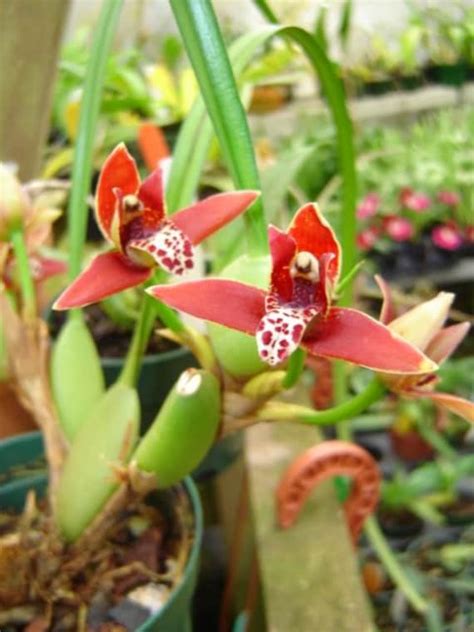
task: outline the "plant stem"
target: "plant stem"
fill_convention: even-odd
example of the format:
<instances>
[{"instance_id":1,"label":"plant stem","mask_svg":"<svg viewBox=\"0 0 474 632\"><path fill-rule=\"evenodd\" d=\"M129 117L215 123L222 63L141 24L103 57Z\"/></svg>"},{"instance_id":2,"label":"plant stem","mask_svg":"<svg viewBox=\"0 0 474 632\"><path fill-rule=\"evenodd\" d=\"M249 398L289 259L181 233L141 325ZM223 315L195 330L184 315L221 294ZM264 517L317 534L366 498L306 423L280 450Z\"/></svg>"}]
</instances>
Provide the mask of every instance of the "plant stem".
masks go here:
<instances>
[{"instance_id":1,"label":"plant stem","mask_svg":"<svg viewBox=\"0 0 474 632\"><path fill-rule=\"evenodd\" d=\"M421 422L417 423L417 429L423 439L433 447L437 452L449 460L454 460L457 456L457 452L434 427L422 420Z\"/></svg>"},{"instance_id":2,"label":"plant stem","mask_svg":"<svg viewBox=\"0 0 474 632\"><path fill-rule=\"evenodd\" d=\"M104 0L98 23L96 27L89 60L87 66L80 112L77 140L75 148L72 175L72 185L68 211L69 257L69 280L74 280L80 272L86 232L87 212L86 198L89 191L93 165L93 152L107 62L122 4L122 0ZM77 310L70 310L67 318L81 318L81 313Z\"/></svg>"},{"instance_id":3,"label":"plant stem","mask_svg":"<svg viewBox=\"0 0 474 632\"><path fill-rule=\"evenodd\" d=\"M200 86L201 92L216 133L224 158L237 188L261 189L252 141L244 109L242 105L224 41L210 0L169 0L191 63ZM268 250L266 228L262 201L260 196L244 215L248 246L248 254L256 256L267 254Z\"/></svg>"},{"instance_id":4,"label":"plant stem","mask_svg":"<svg viewBox=\"0 0 474 632\"><path fill-rule=\"evenodd\" d=\"M370 516L365 523L364 531L376 553L383 564L389 575L392 580L403 593L411 605L418 613L423 614L428 610L428 604L424 598L420 595L412 583L390 548L375 518L376 517Z\"/></svg>"},{"instance_id":5,"label":"plant stem","mask_svg":"<svg viewBox=\"0 0 474 632\"><path fill-rule=\"evenodd\" d=\"M151 333L155 317L155 308L152 298L145 293L142 298L142 307L134 328L132 338L123 367L117 382L127 385L131 387L135 387L137 383L140 371L141 360L145 352L149 337Z\"/></svg>"},{"instance_id":6,"label":"plant stem","mask_svg":"<svg viewBox=\"0 0 474 632\"><path fill-rule=\"evenodd\" d=\"M295 385L299 379L303 371L306 358L306 352L302 349L298 347L291 355L289 360L287 369L286 374L282 382L283 388L288 389Z\"/></svg>"},{"instance_id":7,"label":"plant stem","mask_svg":"<svg viewBox=\"0 0 474 632\"><path fill-rule=\"evenodd\" d=\"M140 313L135 325L131 341L124 364L122 371L117 381L129 386L134 387L138 381L140 370L141 361L146 349L153 327L157 315L165 326L177 333L184 331L184 326L178 315L168 306L144 293L142 300ZM155 273L152 280L147 285L152 285L158 283L167 277L162 270L158 269Z\"/></svg>"},{"instance_id":8,"label":"plant stem","mask_svg":"<svg viewBox=\"0 0 474 632\"><path fill-rule=\"evenodd\" d=\"M347 421L364 411L373 404L382 398L386 392L384 385L375 377L364 390L350 399L334 407L320 411L316 411L309 409L307 413L297 420L306 423L320 425L327 425Z\"/></svg>"},{"instance_id":9,"label":"plant stem","mask_svg":"<svg viewBox=\"0 0 474 632\"><path fill-rule=\"evenodd\" d=\"M33 319L36 315L36 296L26 244L24 234L22 230L16 230L11 235L11 241L14 250L19 276L22 300L22 305L23 317L27 320Z\"/></svg>"}]
</instances>

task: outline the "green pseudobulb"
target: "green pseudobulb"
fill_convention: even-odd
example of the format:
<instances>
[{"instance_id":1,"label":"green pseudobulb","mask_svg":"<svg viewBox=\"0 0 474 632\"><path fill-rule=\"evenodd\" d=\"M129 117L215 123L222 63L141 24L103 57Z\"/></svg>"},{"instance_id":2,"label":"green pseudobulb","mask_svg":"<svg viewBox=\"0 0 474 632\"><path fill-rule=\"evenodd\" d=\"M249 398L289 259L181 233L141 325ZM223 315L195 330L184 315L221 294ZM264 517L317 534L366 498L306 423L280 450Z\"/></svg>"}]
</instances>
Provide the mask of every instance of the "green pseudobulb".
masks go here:
<instances>
[{"instance_id":1,"label":"green pseudobulb","mask_svg":"<svg viewBox=\"0 0 474 632\"><path fill-rule=\"evenodd\" d=\"M148 431L141 441L132 459L142 471L155 473L159 487L166 487L177 483L196 468L208 451L214 441L219 424L221 409L220 384L213 374L205 370L189 369L183 372L166 399L159 413Z\"/></svg>"},{"instance_id":2,"label":"green pseudobulb","mask_svg":"<svg viewBox=\"0 0 474 632\"><path fill-rule=\"evenodd\" d=\"M68 320L63 327L54 346L51 361L51 387L59 418L62 428L69 441L73 440L77 432L105 391L104 378L100 363L100 358L94 341L84 321L80 320Z\"/></svg>"},{"instance_id":3,"label":"green pseudobulb","mask_svg":"<svg viewBox=\"0 0 474 632\"><path fill-rule=\"evenodd\" d=\"M208 331L212 346L221 365L229 374L237 378L249 377L269 368L261 359L258 354L256 342L254 337L240 332L235 331L223 326L210 323ZM245 255L235 260L220 273L219 277L238 281L267 290L270 282L271 261L269 256L257 257L249 257Z\"/></svg>"},{"instance_id":4,"label":"green pseudobulb","mask_svg":"<svg viewBox=\"0 0 474 632\"><path fill-rule=\"evenodd\" d=\"M64 466L59 485L55 507L58 526L65 539L70 542L75 541L101 510L118 485L118 477L113 467L126 465L137 441L140 417L140 407L137 393L135 389L119 383L114 385L101 397L77 432Z\"/></svg>"}]
</instances>

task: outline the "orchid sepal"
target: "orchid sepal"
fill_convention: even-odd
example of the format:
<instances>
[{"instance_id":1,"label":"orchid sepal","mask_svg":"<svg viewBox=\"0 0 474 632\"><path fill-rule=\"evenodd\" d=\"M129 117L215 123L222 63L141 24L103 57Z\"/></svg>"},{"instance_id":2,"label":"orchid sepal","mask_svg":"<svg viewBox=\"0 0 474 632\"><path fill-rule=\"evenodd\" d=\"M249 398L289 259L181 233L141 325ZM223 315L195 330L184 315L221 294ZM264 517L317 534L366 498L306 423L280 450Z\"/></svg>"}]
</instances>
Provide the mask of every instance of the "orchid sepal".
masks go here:
<instances>
[{"instance_id":1,"label":"orchid sepal","mask_svg":"<svg viewBox=\"0 0 474 632\"><path fill-rule=\"evenodd\" d=\"M92 280L90 267L65 291L56 304L59 309L66 309L70 306L81 307L108 297L120 290L138 285L151 276L151 269L157 266L172 274L184 274L194 268L194 246L245 211L260 194L256 191L240 191L218 194L179 211L170 217L166 216L163 173L159 165L142 183L135 162L122 142L111 153L105 162L97 186L95 212L97 222L106 240L114 246L118 256L110 264L112 279L105 279L102 290L97 283L87 292L87 283ZM122 282L116 277L119 263L123 264L124 277ZM99 267L104 262L100 260L91 267ZM73 304L69 300L72 296Z\"/></svg>"}]
</instances>

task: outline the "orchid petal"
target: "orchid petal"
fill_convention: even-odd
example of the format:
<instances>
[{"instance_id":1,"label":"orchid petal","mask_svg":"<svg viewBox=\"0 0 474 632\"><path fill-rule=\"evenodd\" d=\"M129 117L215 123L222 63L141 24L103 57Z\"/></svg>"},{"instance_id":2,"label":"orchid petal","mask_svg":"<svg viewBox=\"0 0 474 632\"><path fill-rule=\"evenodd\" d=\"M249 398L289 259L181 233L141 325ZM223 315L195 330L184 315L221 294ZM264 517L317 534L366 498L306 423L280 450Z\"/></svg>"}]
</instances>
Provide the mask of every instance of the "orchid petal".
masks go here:
<instances>
[{"instance_id":1,"label":"orchid petal","mask_svg":"<svg viewBox=\"0 0 474 632\"><path fill-rule=\"evenodd\" d=\"M219 194L211 196L197 203L174 214L172 217L174 224L183 231L195 246L208 236L215 232L245 211L258 196L259 192L255 191L246 190Z\"/></svg>"},{"instance_id":2,"label":"orchid petal","mask_svg":"<svg viewBox=\"0 0 474 632\"><path fill-rule=\"evenodd\" d=\"M171 285L157 285L147 289L148 293L172 307L201 319L207 320L252 335L256 333L259 324L265 313L265 292L253 286L231 280L210 278L210 279L192 281Z\"/></svg>"},{"instance_id":3,"label":"orchid petal","mask_svg":"<svg viewBox=\"0 0 474 632\"><path fill-rule=\"evenodd\" d=\"M390 287L383 278L379 275L375 275L375 280L377 283L382 294L382 298L383 300L380 313L379 319L382 323L386 325L395 319L395 309L393 303L391 291Z\"/></svg>"},{"instance_id":4,"label":"orchid petal","mask_svg":"<svg viewBox=\"0 0 474 632\"><path fill-rule=\"evenodd\" d=\"M467 421L474 423L474 403L460 397L450 394L433 391L428 391L414 388L406 393L406 396L411 396L417 398L429 398L436 404L463 418Z\"/></svg>"},{"instance_id":5,"label":"orchid petal","mask_svg":"<svg viewBox=\"0 0 474 632\"><path fill-rule=\"evenodd\" d=\"M106 160L101 170L97 186L96 193L95 216L100 229L106 239L117 245L116 240L116 235L112 235L112 225L116 211L117 197L115 189L119 189L123 196L130 194L136 194L140 184L140 177L134 160L127 150L124 144L120 143L111 153Z\"/></svg>"},{"instance_id":6,"label":"orchid petal","mask_svg":"<svg viewBox=\"0 0 474 632\"><path fill-rule=\"evenodd\" d=\"M287 302L291 300L293 292L293 281L290 274L289 267L292 260L296 253L296 243L294 239L286 233L275 227L270 225L268 231L270 249L272 260L271 289L271 293L277 295L282 302Z\"/></svg>"},{"instance_id":7,"label":"orchid petal","mask_svg":"<svg viewBox=\"0 0 474 632\"><path fill-rule=\"evenodd\" d=\"M303 341L303 347L313 354L327 357L340 359L381 372L415 374L432 372L438 366L417 349L378 321L359 311L345 308L331 308L327 316L315 320L311 329Z\"/></svg>"},{"instance_id":8,"label":"orchid petal","mask_svg":"<svg viewBox=\"0 0 474 632\"><path fill-rule=\"evenodd\" d=\"M286 360L298 347L303 337L306 328L317 313L316 309L311 308L303 310L283 307L267 312L260 322L256 335L257 345L260 357L272 367Z\"/></svg>"},{"instance_id":9,"label":"orchid petal","mask_svg":"<svg viewBox=\"0 0 474 632\"><path fill-rule=\"evenodd\" d=\"M389 328L422 351L425 351L431 341L441 328L447 317L452 303L454 299L454 294L444 292L440 292L436 297L428 301L423 302L396 319L389 324Z\"/></svg>"},{"instance_id":10,"label":"orchid petal","mask_svg":"<svg viewBox=\"0 0 474 632\"><path fill-rule=\"evenodd\" d=\"M130 239L127 244L126 252L130 259L136 264L148 267L158 264L169 273L180 275L187 271L193 270L194 264L194 250L191 242L187 236L170 221L164 221L161 226L160 229L151 235L141 238Z\"/></svg>"},{"instance_id":11,"label":"orchid petal","mask_svg":"<svg viewBox=\"0 0 474 632\"><path fill-rule=\"evenodd\" d=\"M339 243L333 230L323 217L320 212L316 204L307 204L298 210L293 219L288 230L288 234L294 238L297 245L298 252L303 251L307 251L313 254L318 260L323 254L332 253L334 256L328 271L331 282L335 285L339 276L341 261L341 251Z\"/></svg>"},{"instance_id":12,"label":"orchid petal","mask_svg":"<svg viewBox=\"0 0 474 632\"><path fill-rule=\"evenodd\" d=\"M64 310L83 306L100 301L118 292L141 284L151 276L151 269L137 266L132 264L120 253L111 251L95 257L90 264L61 295L53 306L57 310Z\"/></svg>"},{"instance_id":13,"label":"orchid petal","mask_svg":"<svg viewBox=\"0 0 474 632\"><path fill-rule=\"evenodd\" d=\"M30 263L32 267L34 280L40 282L57 275L65 273L67 270L67 263L61 259L49 258L41 256L32 256L30 259Z\"/></svg>"},{"instance_id":14,"label":"orchid petal","mask_svg":"<svg viewBox=\"0 0 474 632\"><path fill-rule=\"evenodd\" d=\"M470 322L463 322L440 330L432 339L426 349L426 354L434 361L439 364L449 358L468 333L470 326Z\"/></svg>"},{"instance_id":15,"label":"orchid petal","mask_svg":"<svg viewBox=\"0 0 474 632\"><path fill-rule=\"evenodd\" d=\"M161 167L157 167L143 182L139 188L137 196L145 207L141 217L145 227L151 229L157 229L165 214L164 181Z\"/></svg>"}]
</instances>

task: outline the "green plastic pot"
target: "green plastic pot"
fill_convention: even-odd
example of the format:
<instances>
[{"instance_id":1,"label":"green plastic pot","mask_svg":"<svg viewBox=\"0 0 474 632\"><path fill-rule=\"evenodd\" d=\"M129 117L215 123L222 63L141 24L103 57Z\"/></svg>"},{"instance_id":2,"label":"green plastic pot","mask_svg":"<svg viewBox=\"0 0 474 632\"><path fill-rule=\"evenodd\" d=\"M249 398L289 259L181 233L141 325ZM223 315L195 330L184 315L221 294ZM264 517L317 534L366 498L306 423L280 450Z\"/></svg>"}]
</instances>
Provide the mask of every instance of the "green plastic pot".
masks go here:
<instances>
[{"instance_id":1,"label":"green plastic pot","mask_svg":"<svg viewBox=\"0 0 474 632\"><path fill-rule=\"evenodd\" d=\"M167 395L183 371L188 368L197 366L197 362L194 357L187 349L182 347L159 354L146 355L142 362L138 385L138 390L141 408L141 433L146 432L162 405ZM104 373L107 387L114 383L122 370L124 362L123 358L107 358L101 357L101 363Z\"/></svg>"},{"instance_id":2,"label":"green plastic pot","mask_svg":"<svg viewBox=\"0 0 474 632\"><path fill-rule=\"evenodd\" d=\"M192 480L188 477L183 482L184 487L190 499L195 521L195 536L188 561L181 582L176 588L165 605L160 611L153 615L136 630L139 632L191 632L192 628L190 611L192 599L196 583L203 530L203 517L201 504L198 492ZM44 452L41 433L35 432L5 440L0 442L0 474L5 474L12 468L30 463L38 458ZM33 489L40 495L44 493L47 483L46 472L35 476L18 478L0 485L0 510L10 509L18 511L22 509L28 490Z\"/></svg>"}]
</instances>

